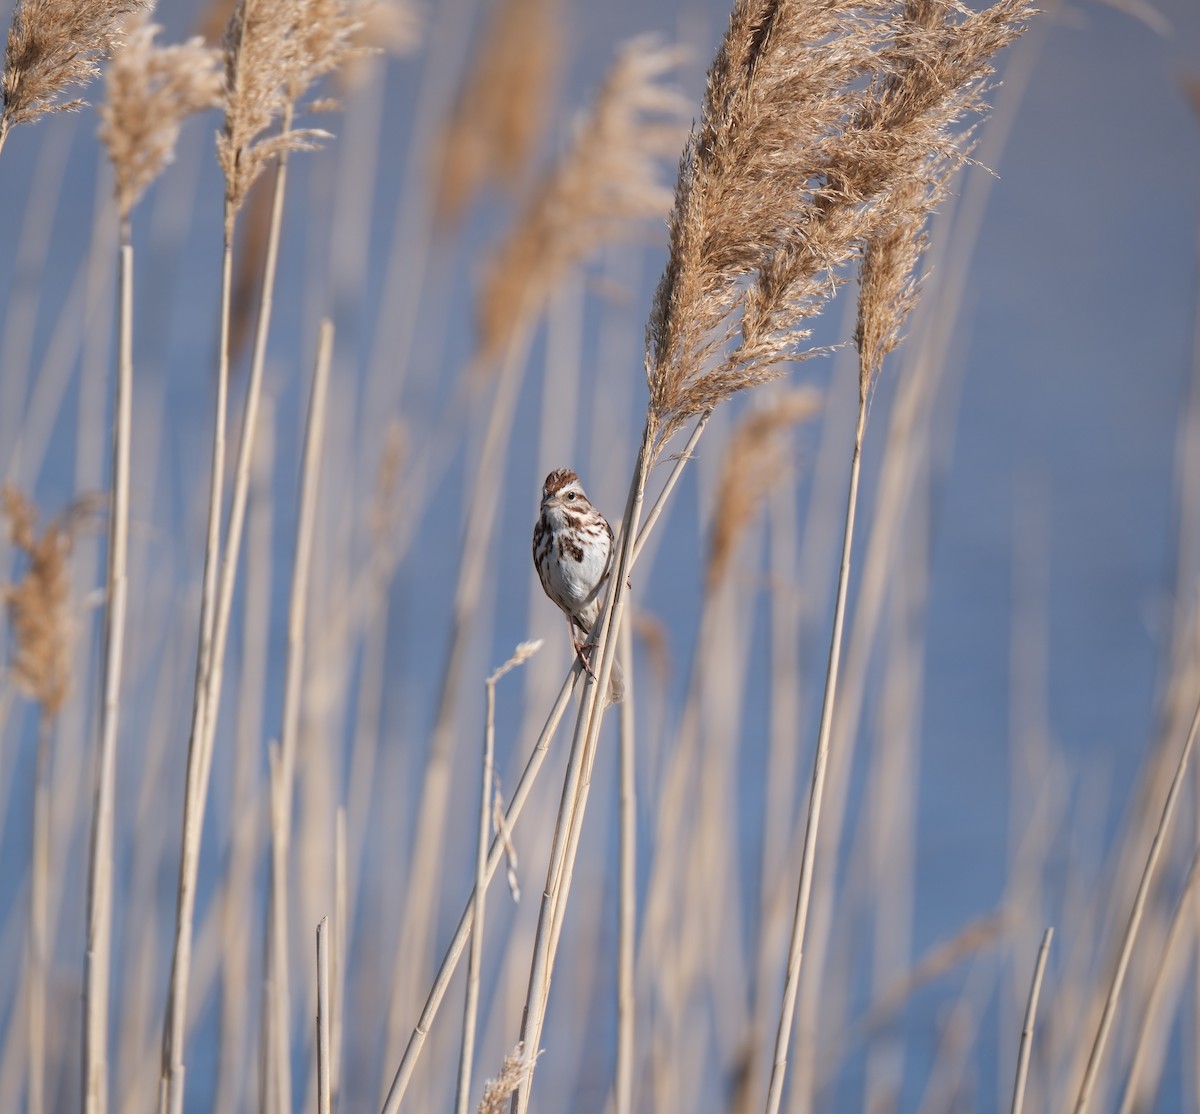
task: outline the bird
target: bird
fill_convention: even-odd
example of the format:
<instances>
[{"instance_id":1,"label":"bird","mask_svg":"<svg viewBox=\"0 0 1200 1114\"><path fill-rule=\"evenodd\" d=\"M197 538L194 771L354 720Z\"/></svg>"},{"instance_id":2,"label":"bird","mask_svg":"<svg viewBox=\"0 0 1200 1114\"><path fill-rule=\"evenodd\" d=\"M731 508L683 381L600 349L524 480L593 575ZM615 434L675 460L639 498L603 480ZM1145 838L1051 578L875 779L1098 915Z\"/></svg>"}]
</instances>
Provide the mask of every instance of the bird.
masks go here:
<instances>
[{"instance_id":1,"label":"bird","mask_svg":"<svg viewBox=\"0 0 1200 1114\"><path fill-rule=\"evenodd\" d=\"M586 639L598 617L615 554L613 529L607 519L589 500L577 475L572 469L562 468L549 472L543 485L539 516L533 531L533 558L543 590L568 619L572 644L584 667L594 676L588 657ZM623 697L624 685L619 663L614 658L607 701L614 704Z\"/></svg>"}]
</instances>

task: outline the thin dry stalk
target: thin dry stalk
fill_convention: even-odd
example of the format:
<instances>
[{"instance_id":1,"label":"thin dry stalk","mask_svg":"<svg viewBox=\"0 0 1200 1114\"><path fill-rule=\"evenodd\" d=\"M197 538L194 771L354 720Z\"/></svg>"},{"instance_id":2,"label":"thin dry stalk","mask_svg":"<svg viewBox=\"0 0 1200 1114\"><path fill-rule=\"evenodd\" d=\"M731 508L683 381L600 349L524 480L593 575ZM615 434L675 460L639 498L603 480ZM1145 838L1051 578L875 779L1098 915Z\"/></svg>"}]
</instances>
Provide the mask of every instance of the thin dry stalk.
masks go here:
<instances>
[{"instance_id":1,"label":"thin dry stalk","mask_svg":"<svg viewBox=\"0 0 1200 1114\"><path fill-rule=\"evenodd\" d=\"M223 935L219 1065L214 1110L230 1110L245 1107L245 1069L255 1044L249 1035L255 1019L254 981L251 977L251 950L262 942L254 931L256 920L255 881L269 829L269 800L260 775L273 565L271 554L273 519L272 478L275 460L275 421L273 407L266 405L261 413L253 469L245 579L245 605L242 612L239 693L234 739L235 754L230 801L233 822L222 897Z\"/></svg>"},{"instance_id":2,"label":"thin dry stalk","mask_svg":"<svg viewBox=\"0 0 1200 1114\"><path fill-rule=\"evenodd\" d=\"M278 816L273 821L272 898L269 911L267 933L270 940L277 1002L283 1003L275 1015L273 1050L277 1059L273 1075L279 1082L280 1110L290 1111L290 1075L288 925L289 913L287 866L291 840L292 792L300 723L300 711L305 660L307 605L325 422L326 402L334 335L332 322L324 320L321 326L305 431L299 507L294 546L294 567L288 614L288 644L279 753L279 793Z\"/></svg>"},{"instance_id":3,"label":"thin dry stalk","mask_svg":"<svg viewBox=\"0 0 1200 1114\"><path fill-rule=\"evenodd\" d=\"M332 1108L330 1014L331 1005L330 988L330 962L328 936L328 918L323 917L316 928L317 981L317 1013L316 1022L317 1058L318 1114L331 1114Z\"/></svg>"},{"instance_id":4,"label":"thin dry stalk","mask_svg":"<svg viewBox=\"0 0 1200 1114\"><path fill-rule=\"evenodd\" d=\"M0 150L13 126L34 122L47 113L76 110L84 104L83 100L61 101L61 96L69 86L86 84L99 75L99 62L120 43L122 18L142 6L142 0L19 0L14 10L7 41L4 72L0 84L3 108L0 112Z\"/></svg>"},{"instance_id":5,"label":"thin dry stalk","mask_svg":"<svg viewBox=\"0 0 1200 1114\"><path fill-rule=\"evenodd\" d=\"M160 1114L182 1114L185 1082L184 1049L195 908L195 894L203 820L207 800L208 768L205 746L209 712L208 698L215 622L225 456L228 382L229 295L232 281L232 244L227 234L223 253L221 315L209 500L195 675L185 783L180 861L170 987L164 1016L160 1081Z\"/></svg>"},{"instance_id":6,"label":"thin dry stalk","mask_svg":"<svg viewBox=\"0 0 1200 1114\"><path fill-rule=\"evenodd\" d=\"M1200 703L1198 703L1165 800L1158 824L1137 889L1099 1024L1080 1085L1074 1109L1076 1114L1083 1114L1088 1109L1105 1050L1123 985L1140 927L1149 890L1183 780L1184 774L1200 728Z\"/></svg>"},{"instance_id":7,"label":"thin dry stalk","mask_svg":"<svg viewBox=\"0 0 1200 1114\"><path fill-rule=\"evenodd\" d=\"M126 241L120 251L120 294L118 315L118 357L115 395L112 458L112 496L109 524L108 584L104 663L104 690L89 859L88 917L84 1003L84 1101L86 1114L104 1114L108 1104L108 1028L113 876L115 765L126 616L130 462L132 417L132 353L133 247Z\"/></svg>"},{"instance_id":8,"label":"thin dry stalk","mask_svg":"<svg viewBox=\"0 0 1200 1114\"><path fill-rule=\"evenodd\" d=\"M1149 1058L1157 1046L1160 1054L1165 1054L1161 1043L1153 1038L1160 1033L1160 1027L1155 1024L1155 1018L1163 993L1169 984L1177 982L1185 959L1177 947L1194 914L1191 908L1196 890L1196 883L1200 876L1200 848L1194 854L1174 911L1167 937L1161 949L1162 962L1154 964L1154 977L1147 1000L1128 1074L1119 1114L1134 1114L1135 1109L1146 1109L1153 1101L1153 1090L1148 1093L1141 1079Z\"/></svg>"},{"instance_id":9,"label":"thin dry stalk","mask_svg":"<svg viewBox=\"0 0 1200 1114\"><path fill-rule=\"evenodd\" d=\"M634 710L634 687L632 623L624 623L620 631L620 647L626 686L619 717L620 787L619 886L617 985L617 1036L615 1102L615 1114L633 1114L633 1086L636 1056L635 1033L636 1011L635 976L637 907L637 802L636 779L636 728Z\"/></svg>"},{"instance_id":10,"label":"thin dry stalk","mask_svg":"<svg viewBox=\"0 0 1200 1114\"><path fill-rule=\"evenodd\" d=\"M864 399L860 398L854 439L837 589L820 724L803 845L800 877L789 948L782 1004L776 1035L767 1103L768 1114L778 1114L786 1070L812 887L817 837L829 754L829 743L840 662L850 563L861 463L861 453L867 413Z\"/></svg>"},{"instance_id":11,"label":"thin dry stalk","mask_svg":"<svg viewBox=\"0 0 1200 1114\"><path fill-rule=\"evenodd\" d=\"M824 828L813 901L818 909L805 948L810 971L824 970L832 919L826 893L833 893L833 877L821 864L836 864L861 714L869 704L863 697L885 601L891 597L893 611L914 615L925 588L902 577L900 595L912 598L903 604L895 594L897 538L906 531L918 551L924 547L923 510L913 516L913 492L931 481L920 477L930 468L929 452L918 449L931 443L929 426L935 405L952 412L956 393L955 361L948 352L964 286L962 278L976 242L983 210L997 179L990 174L975 174L963 183L963 202L941 207L937 219L942 229L932 245L936 253L930 269L934 304L927 305L919 347L908 347L892 412L875 501L871 533L858 580L855 609L847 635L851 652L839 683L839 708L835 720L827 815L835 820ZM889 786L886 799L896 804L896 769L903 765L904 737L912 732L902 725L913 717L905 691L916 691L912 671L920 671L921 654L911 649L887 652L896 669L889 668L879 715L886 728L885 762L872 762L872 776L879 786ZM1015 50L1006 69L1005 82L980 143L979 153L986 165L994 165L1003 149L1043 37L1040 33ZM904 925L909 898L899 870L889 869L884 894L895 892L899 910L877 910L879 954L890 953L891 983L907 962ZM799 1026L804 1034L816 1032L824 1024L826 996L815 976L801 991ZM815 1077L810 1041L804 1070L794 1081L792 1107L801 1110L805 1102L794 1092ZM899 840L886 838L890 855L905 855L906 833ZM906 568L926 567L919 551L908 553ZM869 1064L868 1092L873 1095L878 1074ZM893 620L893 631L910 628L911 618ZM872 818L881 821L893 807L887 805ZM820 533L809 527L807 549ZM901 710L896 710L889 693L897 693ZM890 1058L885 1050L876 1060L885 1064ZM881 1087L890 1089L892 1082L879 1080Z\"/></svg>"},{"instance_id":12,"label":"thin dry stalk","mask_svg":"<svg viewBox=\"0 0 1200 1114\"><path fill-rule=\"evenodd\" d=\"M467 1114L469 1106L470 1082L475 1042L485 919L488 847L490 830L495 737L495 688L500 678L529 659L542 646L542 640L520 644L510 658L486 679L486 709L481 796L474 889L473 931L468 961L468 978L463 1022L456 1104L457 1114Z\"/></svg>"},{"instance_id":13,"label":"thin dry stalk","mask_svg":"<svg viewBox=\"0 0 1200 1114\"><path fill-rule=\"evenodd\" d=\"M346 968L346 941L349 934L346 811L345 806L339 806L335 824L335 908L333 961L333 982L330 1001L331 1023L331 1089L333 1102L337 1102L340 1089Z\"/></svg>"},{"instance_id":14,"label":"thin dry stalk","mask_svg":"<svg viewBox=\"0 0 1200 1114\"><path fill-rule=\"evenodd\" d=\"M50 802L50 746L54 720L43 706L39 715L34 792L29 928L28 1041L28 1083L27 1114L42 1114L45 1108L46 1010L46 986L49 956Z\"/></svg>"},{"instance_id":15,"label":"thin dry stalk","mask_svg":"<svg viewBox=\"0 0 1200 1114\"><path fill-rule=\"evenodd\" d=\"M1021 1114L1023 1106L1038 1001L1049 949L1053 936L1053 927L1048 927L1045 932L1038 953L1032 978L1022 1029L1012 1103L1010 1108L1011 1114Z\"/></svg>"},{"instance_id":16,"label":"thin dry stalk","mask_svg":"<svg viewBox=\"0 0 1200 1114\"><path fill-rule=\"evenodd\" d=\"M271 837L270 860L271 865L269 905L267 923L268 979L264 980L264 1021L268 1034L262 1052L264 1067L264 1114L287 1114L292 1110L289 1042L290 990L287 965L288 908L286 882L287 867L286 792L280 746L274 739L268 743Z\"/></svg>"},{"instance_id":17,"label":"thin dry stalk","mask_svg":"<svg viewBox=\"0 0 1200 1114\"><path fill-rule=\"evenodd\" d=\"M526 172L546 131L557 95L562 55L561 0L496 0L479 38L479 49L466 67L466 75L438 145L439 153L435 191L437 220L449 224L457 220L488 179L495 178L512 188Z\"/></svg>"}]
</instances>

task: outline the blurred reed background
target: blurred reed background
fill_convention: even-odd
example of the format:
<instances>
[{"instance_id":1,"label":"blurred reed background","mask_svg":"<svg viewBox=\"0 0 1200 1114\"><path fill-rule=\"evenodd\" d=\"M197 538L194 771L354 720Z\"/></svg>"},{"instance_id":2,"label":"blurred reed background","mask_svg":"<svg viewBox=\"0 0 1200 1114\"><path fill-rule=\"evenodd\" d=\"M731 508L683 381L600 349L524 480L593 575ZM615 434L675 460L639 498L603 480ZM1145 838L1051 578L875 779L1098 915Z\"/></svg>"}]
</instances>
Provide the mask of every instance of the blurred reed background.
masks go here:
<instances>
[{"instance_id":1,"label":"blurred reed background","mask_svg":"<svg viewBox=\"0 0 1200 1114\"><path fill-rule=\"evenodd\" d=\"M328 0L161 6L158 35L124 2L26 3L10 37L0 122L0 557L8 621L0 677L0 1111L505 1110L530 1062L518 1057L536 940L555 971L531 1093L542 1111L755 1111L767 1103L829 648L856 415L870 415L828 764L783 1110L1200 1110L1199 765L1168 794L1200 695L1200 342L1194 341L1199 15L1181 2L1113 8L1052 4L997 59L991 114L947 194L922 183L935 205L920 302L904 321L901 345L863 324L854 259L889 231L912 243L925 210L855 228L818 269L803 311L736 364L739 387L787 373L717 408L731 384L698 376L722 352L694 342L731 320L746 338L769 317L761 251L789 246L794 228L739 240L746 253L725 253L715 324L687 331L654 298L688 128L703 115L704 74L730 19L722 0ZM561 616L541 594L528 551L542 478L553 467L572 466L616 527L643 429L646 510L680 477L631 575L622 652L628 699L588 750L591 810L576 809L573 902L544 897L571 731L543 729L571 660ZM897 28L960 16L938 4L778 7ZM467 956L481 812L498 834L480 953ZM775 147L693 151L693 179L746 169L769 182ZM730 234L713 189L676 212L672 265L684 257L678 211ZM1054 926L1031 1042L1020 1040L1040 945ZM730 214L785 207L779 185L735 195ZM1145 908L1128 967L1119 959L1131 909ZM780 115L780 152L815 116ZM706 424L691 459L674 457L697 416ZM463 951L448 985L433 980L448 946ZM481 789L485 737L494 743L495 776ZM837 111L860 103L852 68ZM473 1011L464 1011L468 966L479 981ZM460 1086L463 1032L478 1033ZM42 112L84 96L95 108Z\"/></svg>"}]
</instances>

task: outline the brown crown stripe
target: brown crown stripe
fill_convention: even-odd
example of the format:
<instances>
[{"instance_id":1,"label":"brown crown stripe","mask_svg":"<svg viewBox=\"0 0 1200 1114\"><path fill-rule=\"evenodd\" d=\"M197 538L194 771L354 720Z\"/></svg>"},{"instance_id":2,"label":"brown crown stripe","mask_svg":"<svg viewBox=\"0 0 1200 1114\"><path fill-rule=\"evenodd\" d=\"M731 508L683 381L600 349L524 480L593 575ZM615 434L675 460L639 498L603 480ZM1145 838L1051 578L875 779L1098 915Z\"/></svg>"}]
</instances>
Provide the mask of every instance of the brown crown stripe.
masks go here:
<instances>
[{"instance_id":1,"label":"brown crown stripe","mask_svg":"<svg viewBox=\"0 0 1200 1114\"><path fill-rule=\"evenodd\" d=\"M576 473L569 469L560 469L550 473L547 477L544 486L544 494L549 495L554 494L573 483L578 483L579 479Z\"/></svg>"}]
</instances>

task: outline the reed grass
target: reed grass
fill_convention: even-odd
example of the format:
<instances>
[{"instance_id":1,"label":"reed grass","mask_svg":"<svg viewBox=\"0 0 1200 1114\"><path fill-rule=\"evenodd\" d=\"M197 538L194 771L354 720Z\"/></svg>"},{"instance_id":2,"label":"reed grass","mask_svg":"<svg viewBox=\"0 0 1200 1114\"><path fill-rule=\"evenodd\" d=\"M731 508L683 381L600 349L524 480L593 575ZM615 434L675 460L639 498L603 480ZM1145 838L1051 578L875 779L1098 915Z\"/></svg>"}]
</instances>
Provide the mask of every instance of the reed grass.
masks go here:
<instances>
[{"instance_id":1,"label":"reed grass","mask_svg":"<svg viewBox=\"0 0 1200 1114\"><path fill-rule=\"evenodd\" d=\"M332 1080L330 1022L331 995L330 986L330 963L328 939L329 930L327 918L322 918L316 929L317 995L318 1005L316 1022L317 1038L318 1114L332 1114Z\"/></svg>"},{"instance_id":2,"label":"reed grass","mask_svg":"<svg viewBox=\"0 0 1200 1114\"><path fill-rule=\"evenodd\" d=\"M126 621L133 375L133 286L134 254L130 224L131 212L148 186L173 158L182 119L218 103L221 87L216 55L196 40L178 47L156 48L152 42L159 28L136 16L107 71L107 100L100 110L100 134L115 170L117 207L121 224L117 356L111 474L112 492L108 546L108 594L104 662L104 702L101 720L89 872L84 1068L85 1108L90 1114L104 1114L108 1105L108 1032L112 910L115 774Z\"/></svg>"},{"instance_id":3,"label":"reed grass","mask_svg":"<svg viewBox=\"0 0 1200 1114\"><path fill-rule=\"evenodd\" d=\"M28 1111L40 1114L47 1108L47 987L52 936L51 887L52 824L51 807L51 747L56 722L66 702L71 678L71 645L73 637L68 563L75 534L91 508L86 502L69 509L37 532L38 512L35 506L13 486L5 485L1 493L12 545L24 555L29 565L19 583L2 589L14 642L8 674L13 684L39 705L33 792L26 982Z\"/></svg>"},{"instance_id":4,"label":"reed grass","mask_svg":"<svg viewBox=\"0 0 1200 1114\"><path fill-rule=\"evenodd\" d=\"M471 1079L477 1020L486 900L487 866L489 839L492 826L495 735L495 687L503 676L529 659L542 646L540 641L520 644L507 661L491 673L486 680L487 703L481 783L481 797L473 899L472 928L468 966L467 995L463 1018L462 1039L456 1101L457 1114L465 1114L469 1107Z\"/></svg>"},{"instance_id":5,"label":"reed grass","mask_svg":"<svg viewBox=\"0 0 1200 1114\"><path fill-rule=\"evenodd\" d=\"M0 112L0 151L13 127L35 122L46 114L76 110L84 106L83 100L62 100L66 89L86 84L99 75L99 63L113 51L121 41L123 17L139 9L142 0L85 0L81 4L68 0L19 0L14 9L6 46L4 70L0 85L3 108Z\"/></svg>"},{"instance_id":6,"label":"reed grass","mask_svg":"<svg viewBox=\"0 0 1200 1114\"><path fill-rule=\"evenodd\" d=\"M1033 973L1021 1035L1021 1039L1010 1114L1019 1114L1023 1108L1037 1007L1048 954L1053 935L1053 928L1048 928L1043 937L1038 953Z\"/></svg>"},{"instance_id":7,"label":"reed grass","mask_svg":"<svg viewBox=\"0 0 1200 1114\"><path fill-rule=\"evenodd\" d=\"M1012 848L1002 900L919 950L921 707L944 679L924 662L922 618L937 581L935 497L952 427L979 212L1002 180L975 173L957 200L949 178L974 158L991 165L1039 54L1025 45L1007 64L1006 110L981 128L992 59L1032 15L1019 0L972 12L946 0L736 0L693 125L684 53L644 37L625 46L589 108L569 104L573 16L551 0L459 0L431 8L414 75L386 68L419 37L409 4L263 0L211 5L206 21L229 29L224 48L162 45L148 14L121 0L66 10L40 0L16 6L6 62L0 132L59 113L108 60L92 231L78 257L51 258L76 195L89 114L42 129L6 154L6 183L30 191L11 272L0 387L8 508L7 668L0 685L0 817L30 874L0 918L0 1108L340 1110L606 1108L686 1111L831 1108L956 1110L982 1077L1016 1110L1069 1104L1086 1067L1084 1108L1145 1103L1196 1008L1182 979L1195 882L1169 823L1195 801L1178 753L1195 697L1193 425L1179 429L1179 552L1160 738L1108 862L1105 808L1043 724L1050 590L1021 601L1012 636ZM553 618L527 565L527 487L554 465L578 467L605 508L626 490L610 596L593 636L594 678L546 654L499 704L485 663ZM39 531L34 500L56 501L68 472L76 490L111 487L108 542L70 543L82 509ZM328 108L322 77L345 109L346 142L333 143L302 114ZM610 748L601 687L620 661L629 689ZM192 398L214 401L208 471L196 468ZM216 102L225 109L215 169L204 131L181 125ZM663 218L667 253L640 353L644 277L660 265ZM1061 960L1026 965L1049 919ZM463 1015L438 1018L463 956ZM807 727L817 729L811 783L798 779ZM874 408L890 422L877 454L864 439ZM205 335L206 284L220 267L221 295ZM945 1024L928 1050L924 1019L945 1005ZM570 747L551 745L569 708L576 713ZM239 327L252 339L244 380L236 370ZM312 396L293 369L315 348ZM841 292L850 304L841 320L815 321ZM486 900L501 868L515 902ZM828 381L806 360L837 348ZM216 378L188 378L216 347ZM870 524L861 572L852 539ZM684 148L674 192L662 173ZM175 873L175 918L162 906Z\"/></svg>"}]
</instances>

